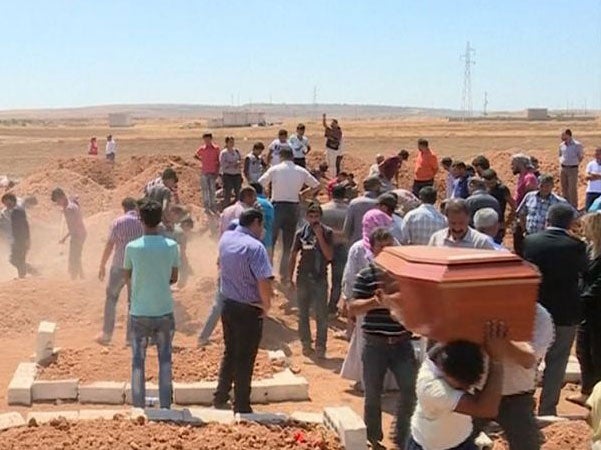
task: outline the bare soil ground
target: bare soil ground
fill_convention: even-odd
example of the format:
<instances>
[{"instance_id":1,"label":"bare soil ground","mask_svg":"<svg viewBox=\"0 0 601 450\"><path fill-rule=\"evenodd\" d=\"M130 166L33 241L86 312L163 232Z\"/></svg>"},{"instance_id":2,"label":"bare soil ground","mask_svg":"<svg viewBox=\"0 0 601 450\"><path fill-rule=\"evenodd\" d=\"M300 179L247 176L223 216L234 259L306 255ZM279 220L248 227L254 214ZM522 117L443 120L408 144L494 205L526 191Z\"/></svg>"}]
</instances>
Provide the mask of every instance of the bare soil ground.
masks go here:
<instances>
[{"instance_id":1,"label":"bare soil ground","mask_svg":"<svg viewBox=\"0 0 601 450\"><path fill-rule=\"evenodd\" d=\"M0 127L0 168L23 179L15 191L20 195L37 195L40 204L30 211L32 243L29 259L41 272L41 276L14 281L15 271L8 263L8 249L0 260L0 345L2 357L0 368L0 386L6 387L18 363L29 358L34 348L34 333L40 320L51 320L59 323L58 346L86 355L97 363L103 358L102 349L92 341L101 328L105 285L97 279L98 265L110 222L119 214L119 203L125 195L140 195L144 183L156 176L168 165L176 167L180 176L180 193L182 201L190 205L197 222L188 250L194 273L186 287L175 293L176 302L177 344L190 348L213 302L216 274L216 245L200 208L198 164L191 157L199 144L202 129L180 128L182 122L172 121L145 121L129 129L112 130L119 144L116 166L109 165L101 158L86 157L87 143L92 134L101 138L110 131L99 124L76 126L58 121L50 126ZM585 146L588 160L601 139L601 132L597 122L568 123L550 122L539 123L525 122L449 123L443 120L387 120L343 121L346 154L345 169L354 172L358 181L365 175L376 153L392 154L403 148L409 149L414 157L416 138L427 137L439 157L448 155L469 161L479 153L487 154L502 179L512 186L514 178L509 169L509 155L520 149L541 159L541 170L557 174L557 147L561 130L569 126ZM347 405L362 415L363 400L338 373L349 344L334 337L334 333L346 327L341 319L330 323L327 361L318 361L302 356L297 336L296 306L279 293L265 325L262 349L285 349L294 364L309 381L311 401L260 406L259 411L290 412L297 410L318 411L328 405ZM85 280L73 282L66 275L67 249L57 243L64 230L60 212L49 201L49 192L59 184L70 194L80 196L89 233L84 252ZM214 130L216 141L221 144L225 135L234 134L238 146L245 154L257 139L269 143L277 134L277 127ZM130 363L125 350L120 348L124 340L124 303L122 297L113 347L108 353L119 355L115 362L120 374L127 375ZM315 120L305 120L314 151L310 159L313 166L322 157L323 143L321 127ZM385 432L389 430L395 395L386 394L384 401ZM411 158L402 173L402 187L410 187L412 164ZM582 409L561 400L560 413L585 413ZM5 387L0 392L0 411L25 409L8 407ZM569 430L566 434L580 440L582 434ZM32 409L53 409L52 405L36 405ZM286 122L283 126L293 131L296 123ZM214 342L219 342L220 336L217 329ZM438 182L441 195L445 183ZM582 203L584 186L582 181L580 190Z\"/></svg>"}]
</instances>

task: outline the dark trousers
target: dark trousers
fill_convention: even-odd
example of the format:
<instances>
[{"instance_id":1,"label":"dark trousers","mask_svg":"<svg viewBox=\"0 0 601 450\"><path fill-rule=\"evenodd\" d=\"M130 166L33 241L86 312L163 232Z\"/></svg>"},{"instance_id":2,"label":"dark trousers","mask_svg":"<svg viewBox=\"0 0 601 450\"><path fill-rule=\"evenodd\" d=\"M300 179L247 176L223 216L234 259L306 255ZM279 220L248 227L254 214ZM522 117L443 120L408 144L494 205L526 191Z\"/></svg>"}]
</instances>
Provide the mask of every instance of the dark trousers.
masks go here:
<instances>
[{"instance_id":1,"label":"dark trousers","mask_svg":"<svg viewBox=\"0 0 601 450\"><path fill-rule=\"evenodd\" d=\"M532 392L507 396L502 397L496 422L502 427L509 445L510 450L536 450L540 449L541 443L541 437L537 423L534 414L535 403Z\"/></svg>"},{"instance_id":2,"label":"dark trousers","mask_svg":"<svg viewBox=\"0 0 601 450\"><path fill-rule=\"evenodd\" d=\"M577 326L555 326L555 340L547 352L545 358L545 368L543 376L542 391L540 397L538 415L557 415L557 405L559 401L571 348L573 343Z\"/></svg>"},{"instance_id":3,"label":"dark trousers","mask_svg":"<svg viewBox=\"0 0 601 450\"><path fill-rule=\"evenodd\" d=\"M331 312L336 312L338 303L341 295L341 286L344 270L348 256L348 250L346 244L339 244L334 246L333 251L333 257L331 265L331 287L328 305L328 310Z\"/></svg>"},{"instance_id":4,"label":"dark trousers","mask_svg":"<svg viewBox=\"0 0 601 450\"><path fill-rule=\"evenodd\" d=\"M514 227L513 234L513 240L514 250L517 255L522 256L523 256L524 229L518 224L517 223Z\"/></svg>"},{"instance_id":5,"label":"dark trousers","mask_svg":"<svg viewBox=\"0 0 601 450\"><path fill-rule=\"evenodd\" d=\"M447 449L445 450L479 450L474 442L471 438L466 441L455 447ZM411 438L405 450L425 450Z\"/></svg>"},{"instance_id":6,"label":"dark trousers","mask_svg":"<svg viewBox=\"0 0 601 450\"><path fill-rule=\"evenodd\" d=\"M238 200L242 184L242 174L222 174L223 188L223 204L222 208L225 208L233 203L232 200L232 193L234 201Z\"/></svg>"},{"instance_id":7,"label":"dark trousers","mask_svg":"<svg viewBox=\"0 0 601 450\"><path fill-rule=\"evenodd\" d=\"M71 278L74 279L79 278L83 279L84 277L82 262L82 255L85 238L77 238L71 237L69 247L69 257L68 268Z\"/></svg>"},{"instance_id":8,"label":"dark trousers","mask_svg":"<svg viewBox=\"0 0 601 450\"><path fill-rule=\"evenodd\" d=\"M304 158L294 158L293 160L294 164L295 164L304 168L306 168L306 158L302 157Z\"/></svg>"},{"instance_id":9,"label":"dark trousers","mask_svg":"<svg viewBox=\"0 0 601 450\"><path fill-rule=\"evenodd\" d=\"M363 372L363 381L365 389L364 418L367 428L367 437L370 442L380 442L383 438L381 414L381 399L384 379L388 369L392 372L400 391L395 417L395 434L394 439L397 446L404 449L409 436L410 422L415 406L416 398L415 389L417 369L417 365L412 345L409 339L398 343L390 344L382 337L365 334L365 344L362 352Z\"/></svg>"},{"instance_id":10,"label":"dark trousers","mask_svg":"<svg viewBox=\"0 0 601 450\"><path fill-rule=\"evenodd\" d=\"M311 304L315 312L316 324L316 348L325 350L327 339L328 315L327 290L328 286L326 277L319 279L300 276L297 280L297 300L299 315L299 337L304 347L311 346L310 313Z\"/></svg>"},{"instance_id":11,"label":"dark trousers","mask_svg":"<svg viewBox=\"0 0 601 450\"><path fill-rule=\"evenodd\" d=\"M577 330L576 341L576 353L581 369L581 392L586 395L590 395L596 383L601 381L601 323L595 318L587 318L582 321Z\"/></svg>"},{"instance_id":12,"label":"dark trousers","mask_svg":"<svg viewBox=\"0 0 601 450\"><path fill-rule=\"evenodd\" d=\"M585 211L589 211L588 210L594 201L600 196L601 196L601 193L588 192L586 193L585 202Z\"/></svg>"},{"instance_id":13,"label":"dark trousers","mask_svg":"<svg viewBox=\"0 0 601 450\"><path fill-rule=\"evenodd\" d=\"M341 164L343 159L343 155L340 155L336 157L336 164L335 162L336 168L336 177L341 171Z\"/></svg>"},{"instance_id":14,"label":"dark trousers","mask_svg":"<svg viewBox=\"0 0 601 450\"><path fill-rule=\"evenodd\" d=\"M10 264L14 266L17 270L19 278L24 278L26 275L28 270L27 268L26 257L28 250L28 244L23 242L13 242L11 246L11 251L9 259Z\"/></svg>"},{"instance_id":15,"label":"dark trousers","mask_svg":"<svg viewBox=\"0 0 601 450\"><path fill-rule=\"evenodd\" d=\"M433 180L428 180L422 181L414 180L412 189L412 193L417 197L419 198L419 191L424 187L430 187L434 185L434 180L432 179Z\"/></svg>"},{"instance_id":16,"label":"dark trousers","mask_svg":"<svg viewBox=\"0 0 601 450\"><path fill-rule=\"evenodd\" d=\"M280 278L284 280L288 280L288 269L291 249L299 218L299 204L290 202L274 202L273 246L275 247L280 230L282 231L282 242L283 240L282 254L279 269Z\"/></svg>"},{"instance_id":17,"label":"dark trousers","mask_svg":"<svg viewBox=\"0 0 601 450\"><path fill-rule=\"evenodd\" d=\"M250 399L252 375L262 333L263 325L262 310L257 307L230 300L225 300L221 317L222 321L225 348L219 372L219 379L217 389L214 395L214 403L219 404L227 402L232 385L234 385L234 413L251 413Z\"/></svg>"}]
</instances>

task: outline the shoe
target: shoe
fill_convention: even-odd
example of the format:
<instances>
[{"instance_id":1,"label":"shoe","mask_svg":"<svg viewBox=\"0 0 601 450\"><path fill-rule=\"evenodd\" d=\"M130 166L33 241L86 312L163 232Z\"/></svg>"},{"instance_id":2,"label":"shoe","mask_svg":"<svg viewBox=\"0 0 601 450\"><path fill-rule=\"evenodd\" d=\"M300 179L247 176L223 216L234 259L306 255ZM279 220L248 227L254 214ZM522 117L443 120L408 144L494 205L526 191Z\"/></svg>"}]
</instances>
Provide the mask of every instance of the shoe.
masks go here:
<instances>
[{"instance_id":1,"label":"shoe","mask_svg":"<svg viewBox=\"0 0 601 450\"><path fill-rule=\"evenodd\" d=\"M379 443L380 442L373 441L375 442L368 441L368 443L369 447L373 450L386 450L386 447Z\"/></svg>"},{"instance_id":2,"label":"shoe","mask_svg":"<svg viewBox=\"0 0 601 450\"><path fill-rule=\"evenodd\" d=\"M315 352L316 356L317 359L321 360L325 360L326 358L326 352L325 348L317 348Z\"/></svg>"},{"instance_id":3,"label":"shoe","mask_svg":"<svg viewBox=\"0 0 601 450\"><path fill-rule=\"evenodd\" d=\"M105 333L101 333L95 338L95 342L103 346L109 346L111 341L111 338L105 335L103 334Z\"/></svg>"},{"instance_id":4,"label":"shoe","mask_svg":"<svg viewBox=\"0 0 601 450\"><path fill-rule=\"evenodd\" d=\"M214 400L212 403L214 409L221 410L231 410L232 408L232 406L229 400L224 401L226 402L218 401Z\"/></svg>"},{"instance_id":5,"label":"shoe","mask_svg":"<svg viewBox=\"0 0 601 450\"><path fill-rule=\"evenodd\" d=\"M303 345L302 352L303 355L305 356L309 356L313 355L314 351L311 345Z\"/></svg>"}]
</instances>

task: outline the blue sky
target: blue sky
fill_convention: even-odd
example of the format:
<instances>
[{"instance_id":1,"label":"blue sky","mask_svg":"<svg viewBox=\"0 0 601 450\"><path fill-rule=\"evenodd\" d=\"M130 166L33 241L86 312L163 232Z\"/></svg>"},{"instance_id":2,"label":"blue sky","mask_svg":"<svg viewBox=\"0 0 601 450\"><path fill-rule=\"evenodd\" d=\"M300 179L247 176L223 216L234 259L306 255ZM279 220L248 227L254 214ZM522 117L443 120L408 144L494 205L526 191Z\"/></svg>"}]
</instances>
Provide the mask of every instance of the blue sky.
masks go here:
<instances>
[{"instance_id":1,"label":"blue sky","mask_svg":"<svg viewBox=\"0 0 601 450\"><path fill-rule=\"evenodd\" d=\"M484 91L488 92L490 109L498 110L542 106L554 108L601 108L601 0L489 0L309 0L297 1L239 0L187 1L45 0L20 2L0 0L0 109L77 106L120 103L188 103L221 104L259 102L311 103L314 86L318 86L317 98L320 103L367 103L430 107L460 108L463 68L460 56L468 39L476 50L472 79L474 109L481 109Z\"/></svg>"}]
</instances>

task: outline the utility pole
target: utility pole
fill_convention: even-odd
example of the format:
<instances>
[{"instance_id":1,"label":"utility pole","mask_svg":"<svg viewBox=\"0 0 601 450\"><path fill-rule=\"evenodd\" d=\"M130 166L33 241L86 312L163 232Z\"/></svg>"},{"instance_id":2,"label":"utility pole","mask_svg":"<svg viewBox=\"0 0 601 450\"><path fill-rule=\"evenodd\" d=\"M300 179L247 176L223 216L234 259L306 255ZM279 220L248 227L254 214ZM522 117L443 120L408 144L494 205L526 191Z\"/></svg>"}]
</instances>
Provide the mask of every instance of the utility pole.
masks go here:
<instances>
[{"instance_id":1,"label":"utility pole","mask_svg":"<svg viewBox=\"0 0 601 450\"><path fill-rule=\"evenodd\" d=\"M314 85L313 92L313 107L316 111L317 107L317 85Z\"/></svg>"},{"instance_id":2,"label":"utility pole","mask_svg":"<svg viewBox=\"0 0 601 450\"><path fill-rule=\"evenodd\" d=\"M476 63L473 57L475 54L475 50L470 45L469 40L466 45L465 53L461 55L461 59L464 60L464 73L462 97L462 113L464 118L472 116L472 97L471 74L471 67Z\"/></svg>"},{"instance_id":3,"label":"utility pole","mask_svg":"<svg viewBox=\"0 0 601 450\"><path fill-rule=\"evenodd\" d=\"M488 95L486 91L485 90L484 97L483 114L483 116L487 116L488 97Z\"/></svg>"}]
</instances>

